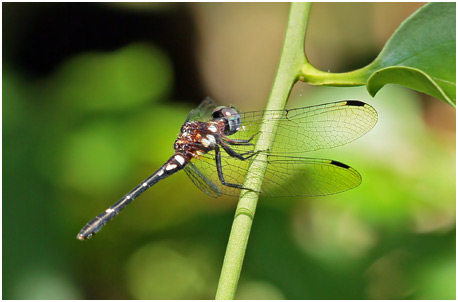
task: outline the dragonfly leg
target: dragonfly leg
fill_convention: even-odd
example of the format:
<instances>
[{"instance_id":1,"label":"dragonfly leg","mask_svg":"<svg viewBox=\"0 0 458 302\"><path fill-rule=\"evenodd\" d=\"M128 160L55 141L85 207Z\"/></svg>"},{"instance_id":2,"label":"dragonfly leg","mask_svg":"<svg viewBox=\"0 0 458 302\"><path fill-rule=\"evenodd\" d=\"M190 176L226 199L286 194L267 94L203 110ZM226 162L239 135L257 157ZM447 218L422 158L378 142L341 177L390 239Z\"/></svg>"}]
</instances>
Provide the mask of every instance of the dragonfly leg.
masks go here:
<instances>
[{"instance_id":1,"label":"dragonfly leg","mask_svg":"<svg viewBox=\"0 0 458 302\"><path fill-rule=\"evenodd\" d=\"M237 154L243 157L244 158L240 160L244 160L248 159L261 152L262 151L257 151L255 152L252 150L247 151L242 153L238 153L234 151L234 150L227 146L226 147L222 149L226 150L226 148L229 150L230 154ZM237 157L238 159L237 155L231 156L233 157Z\"/></svg>"},{"instance_id":2,"label":"dragonfly leg","mask_svg":"<svg viewBox=\"0 0 458 302\"><path fill-rule=\"evenodd\" d=\"M219 142L221 147L232 157L234 157L241 160L245 160L250 158L259 153L260 151L255 152L253 151L248 151L244 153L238 153L228 146L225 141L222 140Z\"/></svg>"},{"instance_id":3,"label":"dragonfly leg","mask_svg":"<svg viewBox=\"0 0 458 302\"><path fill-rule=\"evenodd\" d=\"M247 159L253 156L254 154L255 156L255 152L251 150L243 153L238 153L245 158L246 159ZM245 157L246 155L250 155L246 157ZM258 153L257 151L256 153Z\"/></svg>"},{"instance_id":4,"label":"dragonfly leg","mask_svg":"<svg viewBox=\"0 0 458 302\"><path fill-rule=\"evenodd\" d=\"M237 184L229 183L225 181L222 169L221 158L221 153L218 147L216 147L215 150L215 158L218 176L221 183L222 184L226 186L235 188L248 190L251 191L256 192L256 191L249 188L246 188L241 185L242 184ZM233 150L231 151L235 153Z\"/></svg>"},{"instance_id":5,"label":"dragonfly leg","mask_svg":"<svg viewBox=\"0 0 458 302\"><path fill-rule=\"evenodd\" d=\"M231 145L253 145L251 142L254 137L260 133L260 131L259 131L253 135L248 139L247 140L239 139L230 139L226 137L223 137L224 141Z\"/></svg>"},{"instance_id":6,"label":"dragonfly leg","mask_svg":"<svg viewBox=\"0 0 458 302\"><path fill-rule=\"evenodd\" d=\"M240 153L240 155L244 156L244 160L250 159L252 157L262 152L263 152L263 150L260 150L256 151L249 151L244 153Z\"/></svg>"}]
</instances>

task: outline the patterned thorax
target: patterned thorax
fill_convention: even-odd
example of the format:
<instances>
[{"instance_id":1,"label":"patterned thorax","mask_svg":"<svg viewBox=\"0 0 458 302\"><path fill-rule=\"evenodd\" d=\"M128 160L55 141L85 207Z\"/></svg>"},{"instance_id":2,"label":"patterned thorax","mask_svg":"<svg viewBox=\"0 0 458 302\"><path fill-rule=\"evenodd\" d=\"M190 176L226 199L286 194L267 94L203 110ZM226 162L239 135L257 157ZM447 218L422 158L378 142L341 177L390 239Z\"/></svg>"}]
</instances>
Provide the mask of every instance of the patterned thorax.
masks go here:
<instances>
[{"instance_id":1,"label":"patterned thorax","mask_svg":"<svg viewBox=\"0 0 458 302\"><path fill-rule=\"evenodd\" d=\"M221 123L215 122L203 122L193 121L191 122L187 122L182 126L181 131L174 145L176 152L184 152L189 157L199 158L199 155L202 155L214 149L220 136L221 128Z\"/></svg>"},{"instance_id":2,"label":"patterned thorax","mask_svg":"<svg viewBox=\"0 0 458 302\"><path fill-rule=\"evenodd\" d=\"M241 123L241 118L237 111L234 108L221 106L214 109L212 113L212 120L208 122L192 121L187 122L182 126L181 131L174 145L176 152L184 153L189 158L193 157L197 158L201 155L208 153L210 151L215 149L219 143L221 138L235 133L240 129Z\"/></svg>"}]
</instances>

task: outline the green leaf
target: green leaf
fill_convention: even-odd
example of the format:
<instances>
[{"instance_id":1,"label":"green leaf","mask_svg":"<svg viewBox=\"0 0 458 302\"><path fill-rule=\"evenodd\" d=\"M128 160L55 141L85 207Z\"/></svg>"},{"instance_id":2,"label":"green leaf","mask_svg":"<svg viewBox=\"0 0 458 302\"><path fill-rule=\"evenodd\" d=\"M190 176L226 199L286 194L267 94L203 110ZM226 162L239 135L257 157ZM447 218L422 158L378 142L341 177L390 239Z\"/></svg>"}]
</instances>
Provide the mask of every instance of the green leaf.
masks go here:
<instances>
[{"instance_id":1,"label":"green leaf","mask_svg":"<svg viewBox=\"0 0 458 302\"><path fill-rule=\"evenodd\" d=\"M405 20L389 40L375 61L363 69L370 72L366 85L369 92L373 96L386 84L398 84L429 94L454 106L456 101L456 3L430 3L425 5Z\"/></svg>"}]
</instances>

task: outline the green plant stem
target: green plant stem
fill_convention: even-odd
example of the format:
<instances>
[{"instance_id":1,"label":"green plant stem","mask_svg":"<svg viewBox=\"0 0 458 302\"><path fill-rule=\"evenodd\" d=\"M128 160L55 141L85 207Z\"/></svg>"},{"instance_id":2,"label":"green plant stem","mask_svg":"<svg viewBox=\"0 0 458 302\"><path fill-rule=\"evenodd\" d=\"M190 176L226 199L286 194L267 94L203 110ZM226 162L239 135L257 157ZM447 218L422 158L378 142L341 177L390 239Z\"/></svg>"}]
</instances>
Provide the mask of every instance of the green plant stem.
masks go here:
<instances>
[{"instance_id":1,"label":"green plant stem","mask_svg":"<svg viewBox=\"0 0 458 302\"><path fill-rule=\"evenodd\" d=\"M310 8L310 3L297 2L291 4L287 29L279 65L267 106L265 110L276 110L285 108L288 97L294 84L298 79L301 73L301 69L306 62L304 50L305 36L306 29ZM251 228L256 208L258 198L258 194L252 191L242 191L235 215L218 286L216 295L216 299L233 299L236 291ZM258 175L264 175L267 166L266 155L261 152L258 156L259 161L254 161L250 167L246 177L244 187L248 187L259 192L262 184L262 177ZM261 126L259 139L255 149L258 150L268 150L272 144L276 127L271 123L265 123Z\"/></svg>"}]
</instances>

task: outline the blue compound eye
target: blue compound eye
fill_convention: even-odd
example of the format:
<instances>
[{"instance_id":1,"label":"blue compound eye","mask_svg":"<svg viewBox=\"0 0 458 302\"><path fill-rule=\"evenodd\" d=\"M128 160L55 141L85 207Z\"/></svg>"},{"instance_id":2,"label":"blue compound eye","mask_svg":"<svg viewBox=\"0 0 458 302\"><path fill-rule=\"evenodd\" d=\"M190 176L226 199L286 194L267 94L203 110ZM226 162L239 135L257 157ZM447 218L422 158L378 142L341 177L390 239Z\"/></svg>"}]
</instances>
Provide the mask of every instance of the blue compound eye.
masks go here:
<instances>
[{"instance_id":1,"label":"blue compound eye","mask_svg":"<svg viewBox=\"0 0 458 302\"><path fill-rule=\"evenodd\" d=\"M228 107L220 106L222 107L218 107L213 111L212 116L215 121L218 120L223 120L225 125L224 134L226 135L230 135L235 133L240 129L241 125L241 118L239 113L232 107Z\"/></svg>"}]
</instances>

